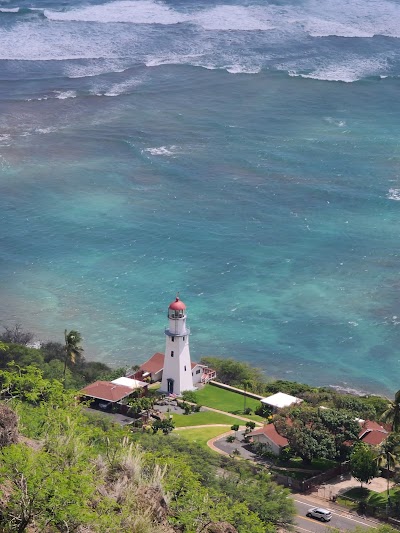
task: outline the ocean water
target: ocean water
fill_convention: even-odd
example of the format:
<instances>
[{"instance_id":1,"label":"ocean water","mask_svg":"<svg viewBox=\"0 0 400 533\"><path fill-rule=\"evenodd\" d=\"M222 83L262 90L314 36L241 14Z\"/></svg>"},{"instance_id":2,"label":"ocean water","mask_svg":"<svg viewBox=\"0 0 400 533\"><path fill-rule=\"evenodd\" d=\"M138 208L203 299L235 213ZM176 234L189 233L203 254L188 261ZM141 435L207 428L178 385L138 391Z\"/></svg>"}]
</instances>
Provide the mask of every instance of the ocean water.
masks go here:
<instances>
[{"instance_id":1,"label":"ocean water","mask_svg":"<svg viewBox=\"0 0 400 533\"><path fill-rule=\"evenodd\" d=\"M132 365L163 349L167 307L178 292L187 305L193 360L207 354L238 358L260 367L268 376L392 395L400 386L400 260L399 255L400 201L400 4L382 0L275 0L167 0L67 1L37 0L0 0L0 326L20 323L42 340L62 340L65 327L82 332L86 356L114 365Z\"/></svg>"}]
</instances>

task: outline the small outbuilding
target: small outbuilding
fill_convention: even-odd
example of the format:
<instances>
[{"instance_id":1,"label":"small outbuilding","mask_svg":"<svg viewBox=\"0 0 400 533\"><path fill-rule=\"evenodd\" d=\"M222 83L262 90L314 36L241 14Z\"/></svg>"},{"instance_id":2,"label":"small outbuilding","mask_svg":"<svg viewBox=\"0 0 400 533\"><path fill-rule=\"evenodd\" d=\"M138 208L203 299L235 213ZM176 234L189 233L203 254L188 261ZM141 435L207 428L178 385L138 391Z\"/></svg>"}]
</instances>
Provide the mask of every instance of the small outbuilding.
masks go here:
<instances>
[{"instance_id":1,"label":"small outbuilding","mask_svg":"<svg viewBox=\"0 0 400 533\"><path fill-rule=\"evenodd\" d=\"M97 381L87 386L80 391L81 398L85 401L90 401L90 407L97 408L103 410L110 410L114 407L121 412L127 411L128 407L126 404L131 397L137 396L138 388L141 392L141 396L147 393L147 383L143 383L143 387L139 384L142 383L135 380L124 381L128 378L119 378L113 382L103 381ZM129 383L137 381L134 383Z\"/></svg>"},{"instance_id":2,"label":"small outbuilding","mask_svg":"<svg viewBox=\"0 0 400 533\"><path fill-rule=\"evenodd\" d=\"M291 405L300 403L304 400L287 394L285 393L279 392L275 394L260 400L263 405L270 406L273 412L275 413L281 409L291 406Z\"/></svg>"},{"instance_id":3,"label":"small outbuilding","mask_svg":"<svg viewBox=\"0 0 400 533\"><path fill-rule=\"evenodd\" d=\"M254 443L255 442L267 445L271 451L275 455L279 455L282 449L288 445L288 440L277 432L275 425L271 423L248 434L248 436L252 437Z\"/></svg>"}]
</instances>

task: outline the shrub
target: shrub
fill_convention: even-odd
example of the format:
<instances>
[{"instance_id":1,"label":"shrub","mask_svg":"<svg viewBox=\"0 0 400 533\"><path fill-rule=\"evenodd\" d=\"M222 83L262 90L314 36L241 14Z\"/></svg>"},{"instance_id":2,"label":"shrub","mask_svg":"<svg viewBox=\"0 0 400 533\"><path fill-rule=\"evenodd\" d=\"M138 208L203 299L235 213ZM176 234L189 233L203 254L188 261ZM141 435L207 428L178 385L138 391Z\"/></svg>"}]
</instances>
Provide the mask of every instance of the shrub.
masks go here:
<instances>
[{"instance_id":1,"label":"shrub","mask_svg":"<svg viewBox=\"0 0 400 533\"><path fill-rule=\"evenodd\" d=\"M231 443L235 441L236 439L234 435L229 435L228 437L227 435L226 442Z\"/></svg>"},{"instance_id":2,"label":"shrub","mask_svg":"<svg viewBox=\"0 0 400 533\"><path fill-rule=\"evenodd\" d=\"M287 462L288 461L292 458L293 454L293 452L290 447L291 446L285 446L281 451L279 455L279 460L283 462Z\"/></svg>"},{"instance_id":3,"label":"shrub","mask_svg":"<svg viewBox=\"0 0 400 533\"><path fill-rule=\"evenodd\" d=\"M189 402L196 403L196 395L194 391L189 390L187 391L183 391L182 393L182 397L184 401Z\"/></svg>"}]
</instances>

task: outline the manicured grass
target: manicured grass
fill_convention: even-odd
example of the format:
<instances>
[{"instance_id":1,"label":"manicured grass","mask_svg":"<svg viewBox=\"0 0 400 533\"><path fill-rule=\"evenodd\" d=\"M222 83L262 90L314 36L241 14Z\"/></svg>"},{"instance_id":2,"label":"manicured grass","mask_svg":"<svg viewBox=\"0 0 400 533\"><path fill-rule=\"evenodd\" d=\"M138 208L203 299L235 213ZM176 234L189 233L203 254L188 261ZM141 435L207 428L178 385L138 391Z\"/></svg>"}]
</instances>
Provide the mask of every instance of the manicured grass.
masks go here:
<instances>
[{"instance_id":1,"label":"manicured grass","mask_svg":"<svg viewBox=\"0 0 400 533\"><path fill-rule=\"evenodd\" d=\"M354 500L360 501L364 501L368 499L371 494L377 494L365 487L354 487L343 493L343 495Z\"/></svg>"},{"instance_id":2,"label":"manicured grass","mask_svg":"<svg viewBox=\"0 0 400 533\"><path fill-rule=\"evenodd\" d=\"M175 423L175 427L184 427L200 425L215 424L228 424L231 426L235 424L245 425L245 422L236 419L228 415L217 413L210 411L205 411L203 412L193 413L189 415L179 414L173 414L173 420Z\"/></svg>"},{"instance_id":3,"label":"manicured grass","mask_svg":"<svg viewBox=\"0 0 400 533\"><path fill-rule=\"evenodd\" d=\"M230 391L208 384L202 389L195 392L196 400L198 404L217 409L230 413L239 415L257 421L263 421L264 419L257 415L243 415L244 403L244 399L243 395ZM253 411L259 407L260 407L260 401L255 399L246 397L246 407L250 407Z\"/></svg>"},{"instance_id":4,"label":"manicured grass","mask_svg":"<svg viewBox=\"0 0 400 533\"><path fill-rule=\"evenodd\" d=\"M204 447L207 447L207 441L230 430L230 426L208 427L191 429L183 430L174 430L174 435L178 435L180 437L196 443Z\"/></svg>"},{"instance_id":5,"label":"manicured grass","mask_svg":"<svg viewBox=\"0 0 400 533\"><path fill-rule=\"evenodd\" d=\"M336 501L337 501L338 504L343 506L349 509L350 510L356 510L358 507L358 503L354 501L350 500L343 496L338 496Z\"/></svg>"},{"instance_id":6,"label":"manicured grass","mask_svg":"<svg viewBox=\"0 0 400 533\"><path fill-rule=\"evenodd\" d=\"M386 490L382 492L376 492L365 487L356 487L347 491L343 494L344 498L350 498L356 502L355 505L359 502L364 502L370 507L380 509L385 509L387 502L387 494ZM394 502L398 501L400 494L399 489L395 488L389 491L391 501Z\"/></svg>"}]
</instances>

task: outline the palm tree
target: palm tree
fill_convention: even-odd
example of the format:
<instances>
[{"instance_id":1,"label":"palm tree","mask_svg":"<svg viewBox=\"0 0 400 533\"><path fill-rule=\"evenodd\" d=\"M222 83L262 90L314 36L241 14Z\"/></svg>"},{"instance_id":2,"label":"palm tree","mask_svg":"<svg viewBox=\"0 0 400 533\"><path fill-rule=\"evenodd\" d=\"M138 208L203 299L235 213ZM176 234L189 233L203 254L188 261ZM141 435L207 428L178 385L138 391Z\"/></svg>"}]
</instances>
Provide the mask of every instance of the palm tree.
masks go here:
<instances>
[{"instance_id":1,"label":"palm tree","mask_svg":"<svg viewBox=\"0 0 400 533\"><path fill-rule=\"evenodd\" d=\"M82 355L83 349L80 345L82 338L78 331L72 330L69 333L66 329L64 333L65 339L65 347L64 345L65 353L64 365L63 376L63 380L65 384L66 372L68 363L72 364L76 363L77 359L82 360Z\"/></svg>"},{"instance_id":2,"label":"palm tree","mask_svg":"<svg viewBox=\"0 0 400 533\"><path fill-rule=\"evenodd\" d=\"M244 390L244 407L243 412L245 412L246 408L246 403L247 397L246 393L248 389L251 389L252 383L250 380L246 379L244 380L242 385Z\"/></svg>"},{"instance_id":3,"label":"palm tree","mask_svg":"<svg viewBox=\"0 0 400 533\"><path fill-rule=\"evenodd\" d=\"M395 470L396 465L397 461L397 457L399 452L399 444L398 439L389 436L381 445L379 449L379 454L376 458L376 463L379 468L385 467L387 470L387 497L388 505L390 508L390 488L389 484L390 478L390 470Z\"/></svg>"},{"instance_id":4,"label":"palm tree","mask_svg":"<svg viewBox=\"0 0 400 533\"><path fill-rule=\"evenodd\" d=\"M394 432L398 432L400 428L400 389L395 395L394 401L389 402L387 410L383 413L381 418L383 422L388 422L392 424L393 430Z\"/></svg>"}]
</instances>

